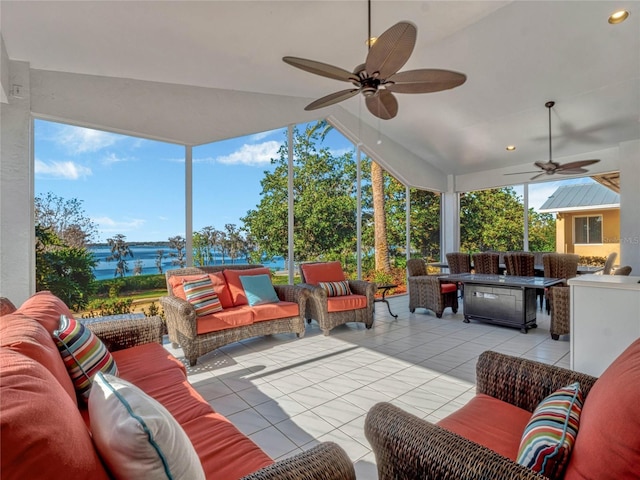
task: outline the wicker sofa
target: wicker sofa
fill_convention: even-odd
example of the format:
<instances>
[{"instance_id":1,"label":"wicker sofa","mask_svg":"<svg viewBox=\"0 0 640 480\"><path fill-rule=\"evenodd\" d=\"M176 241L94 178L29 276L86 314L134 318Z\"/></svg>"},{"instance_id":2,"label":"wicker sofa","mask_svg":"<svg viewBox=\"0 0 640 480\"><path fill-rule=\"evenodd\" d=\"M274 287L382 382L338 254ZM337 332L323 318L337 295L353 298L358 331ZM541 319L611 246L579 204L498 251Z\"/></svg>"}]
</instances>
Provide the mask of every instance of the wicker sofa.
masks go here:
<instances>
[{"instance_id":1,"label":"wicker sofa","mask_svg":"<svg viewBox=\"0 0 640 480\"><path fill-rule=\"evenodd\" d=\"M107 468L104 459L105 452L95 446L95 427L99 422L89 400L89 407L81 400L77 400L74 386L52 337L52 329L56 329L61 315L72 315L62 301L48 292L41 292L28 299L17 311L0 314L0 455L2 478L36 478L44 480L104 480L115 477ZM163 326L160 317L149 317L144 319L99 321L89 324L89 328L108 346L118 368L118 377L133 384L164 407L184 432L202 466L205 478L220 480L264 480L269 479L356 480L353 465L346 453L337 444L325 442L295 456L275 462L250 439L219 413L193 388L187 379L184 365L165 350L161 344ZM128 405L134 415L145 417L147 422L135 446L126 450L128 467L139 468L138 474L130 478L162 478L149 473L150 456L142 452L155 451L165 446L155 441L162 435L151 430L155 420L136 409L136 402ZM161 450L164 478L195 478L178 475L174 469L178 444L174 441L171 448ZM114 432L115 442L127 423L122 421L107 429ZM164 421L158 428L167 428ZM145 447L152 442L155 448Z\"/></svg>"},{"instance_id":2,"label":"wicker sofa","mask_svg":"<svg viewBox=\"0 0 640 480\"><path fill-rule=\"evenodd\" d=\"M516 462L522 433L535 408L547 395L578 381L584 397L577 435L565 470L556 478L575 479L607 479L640 478L640 411L637 407L637 399L640 393L640 339L629 346L599 378L562 368L490 351L480 355L476 368L477 376L476 396L460 409L434 424L410 414L388 403L377 403L369 412L365 421L365 433L375 453L380 480L449 479L543 479L548 478Z\"/></svg>"},{"instance_id":3,"label":"wicker sofa","mask_svg":"<svg viewBox=\"0 0 640 480\"><path fill-rule=\"evenodd\" d=\"M309 292L302 287L290 285L273 285L280 301L278 304L259 305L251 307L248 303L238 279L240 275L270 274L269 270L261 265L240 264L181 268L165 271L168 295L159 298L165 314L168 334L174 346L180 345L191 366L195 365L199 357L222 346L248 338L265 335L283 333L294 333L299 337L303 337L305 332L304 313L306 308ZM183 281L202 277L209 275L224 311L203 317L198 317L194 308L185 298L184 292L181 288Z\"/></svg>"}]
</instances>

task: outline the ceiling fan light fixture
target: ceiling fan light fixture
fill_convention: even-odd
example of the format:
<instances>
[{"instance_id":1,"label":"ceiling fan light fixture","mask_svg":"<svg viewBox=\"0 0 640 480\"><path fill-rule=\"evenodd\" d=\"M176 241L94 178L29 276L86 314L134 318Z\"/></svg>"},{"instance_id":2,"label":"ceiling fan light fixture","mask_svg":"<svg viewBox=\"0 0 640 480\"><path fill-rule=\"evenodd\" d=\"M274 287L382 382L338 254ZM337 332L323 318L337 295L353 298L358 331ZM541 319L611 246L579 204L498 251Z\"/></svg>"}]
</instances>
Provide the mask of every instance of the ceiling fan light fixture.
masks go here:
<instances>
[{"instance_id":1,"label":"ceiling fan light fixture","mask_svg":"<svg viewBox=\"0 0 640 480\"><path fill-rule=\"evenodd\" d=\"M608 18L608 23L613 24L617 24L621 23L627 19L629 15L629 12L625 10L618 10L610 15Z\"/></svg>"}]
</instances>

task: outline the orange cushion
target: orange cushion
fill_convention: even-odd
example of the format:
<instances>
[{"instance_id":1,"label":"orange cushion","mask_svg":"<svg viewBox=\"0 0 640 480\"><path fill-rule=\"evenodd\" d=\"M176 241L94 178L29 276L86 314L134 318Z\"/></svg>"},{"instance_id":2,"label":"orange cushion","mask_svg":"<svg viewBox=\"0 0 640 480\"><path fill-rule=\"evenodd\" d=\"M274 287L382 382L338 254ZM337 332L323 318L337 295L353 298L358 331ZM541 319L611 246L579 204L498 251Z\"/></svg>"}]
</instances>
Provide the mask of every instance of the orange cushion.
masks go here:
<instances>
[{"instance_id":1,"label":"orange cushion","mask_svg":"<svg viewBox=\"0 0 640 480\"><path fill-rule=\"evenodd\" d=\"M240 280L240 276L245 276L265 274L270 275L270 270L265 267L241 270L225 269L223 273L230 291L232 301L234 306L248 305L248 300L245 294L243 286Z\"/></svg>"},{"instance_id":2,"label":"orange cushion","mask_svg":"<svg viewBox=\"0 0 640 480\"><path fill-rule=\"evenodd\" d=\"M164 372L159 372L148 376L143 379L137 379L135 385L147 394L162 404L180 424L185 423L201 416L213 412L212 408L191 385L183 373L177 369L171 369Z\"/></svg>"},{"instance_id":3,"label":"orange cushion","mask_svg":"<svg viewBox=\"0 0 640 480\"><path fill-rule=\"evenodd\" d=\"M217 317L214 313L206 316L198 318L196 328L197 334L201 334L208 333L230 329L235 327L234 326Z\"/></svg>"},{"instance_id":4,"label":"orange cushion","mask_svg":"<svg viewBox=\"0 0 640 480\"><path fill-rule=\"evenodd\" d=\"M76 395L74 387L66 367L52 337L42 324L33 319L17 313L0 317L0 345L34 360L48 369L74 402L76 401Z\"/></svg>"},{"instance_id":5,"label":"orange cushion","mask_svg":"<svg viewBox=\"0 0 640 480\"><path fill-rule=\"evenodd\" d=\"M118 367L119 372L119 376L133 383L136 383L147 376L171 369L179 369L186 377L186 369L183 363L177 359L158 343L149 343L121 350L113 351L112 355Z\"/></svg>"},{"instance_id":6,"label":"orange cushion","mask_svg":"<svg viewBox=\"0 0 640 480\"><path fill-rule=\"evenodd\" d=\"M108 477L94 449L90 435L76 404L46 368L30 358L5 348L0 348L0 440L2 447L0 470L3 478L19 478L26 479L38 477L47 479L104 480Z\"/></svg>"},{"instance_id":7,"label":"orange cushion","mask_svg":"<svg viewBox=\"0 0 640 480\"><path fill-rule=\"evenodd\" d=\"M453 283L442 283L441 286L441 293L447 293L456 292L457 290L457 285Z\"/></svg>"},{"instance_id":8,"label":"orange cushion","mask_svg":"<svg viewBox=\"0 0 640 480\"><path fill-rule=\"evenodd\" d=\"M506 457L516 461L522 435L525 427L531 417L531 412L517 407L484 394L478 394L464 406L446 417L437 423L440 426L488 448Z\"/></svg>"},{"instance_id":9,"label":"orange cushion","mask_svg":"<svg viewBox=\"0 0 640 480\"><path fill-rule=\"evenodd\" d=\"M332 297L328 297L327 302L327 312L335 312L359 309L367 307L367 296L353 294L351 295Z\"/></svg>"},{"instance_id":10,"label":"orange cushion","mask_svg":"<svg viewBox=\"0 0 640 480\"><path fill-rule=\"evenodd\" d=\"M34 319L41 323L47 330L52 335L53 331L59 328L60 320L60 316L63 314L69 318L75 318L65 303L49 291L40 291L28 298L16 311Z\"/></svg>"},{"instance_id":11,"label":"orange cushion","mask_svg":"<svg viewBox=\"0 0 640 480\"><path fill-rule=\"evenodd\" d=\"M254 322L284 318L299 316L299 304L291 302L281 301L277 303L258 305L251 307L254 313Z\"/></svg>"},{"instance_id":12,"label":"orange cushion","mask_svg":"<svg viewBox=\"0 0 640 480\"><path fill-rule=\"evenodd\" d=\"M300 264L306 283L316 285L320 282L333 282L346 280L340 261L332 261L334 262L306 263Z\"/></svg>"},{"instance_id":13,"label":"orange cushion","mask_svg":"<svg viewBox=\"0 0 640 480\"><path fill-rule=\"evenodd\" d=\"M214 291L217 295L223 308L229 308L233 306L233 304L228 286L227 285L223 272L216 272L214 273L209 273L208 275L213 285ZM175 296L186 300L186 297L183 286L184 281L191 281L203 278L206 274L197 274L193 275L174 275L169 278L169 283Z\"/></svg>"},{"instance_id":14,"label":"orange cushion","mask_svg":"<svg viewBox=\"0 0 640 480\"><path fill-rule=\"evenodd\" d=\"M254 315L252 310L247 306L242 306L238 307L233 307L208 315L206 315L197 319L197 333L207 333L206 327L207 321L213 318L221 320L229 326L238 326L249 325L254 322Z\"/></svg>"},{"instance_id":15,"label":"orange cushion","mask_svg":"<svg viewBox=\"0 0 640 480\"><path fill-rule=\"evenodd\" d=\"M564 478L571 480L579 479L604 478L619 479L640 478L640 409L637 402L640 397L640 339L632 343L603 373L595 383L585 400L580 420L578 434Z\"/></svg>"},{"instance_id":16,"label":"orange cushion","mask_svg":"<svg viewBox=\"0 0 640 480\"><path fill-rule=\"evenodd\" d=\"M221 415L216 413L211 413L185 423L182 426L193 445L200 459L207 478L226 479L238 479L273 463L273 460L246 436L239 431L231 422Z\"/></svg>"}]
</instances>

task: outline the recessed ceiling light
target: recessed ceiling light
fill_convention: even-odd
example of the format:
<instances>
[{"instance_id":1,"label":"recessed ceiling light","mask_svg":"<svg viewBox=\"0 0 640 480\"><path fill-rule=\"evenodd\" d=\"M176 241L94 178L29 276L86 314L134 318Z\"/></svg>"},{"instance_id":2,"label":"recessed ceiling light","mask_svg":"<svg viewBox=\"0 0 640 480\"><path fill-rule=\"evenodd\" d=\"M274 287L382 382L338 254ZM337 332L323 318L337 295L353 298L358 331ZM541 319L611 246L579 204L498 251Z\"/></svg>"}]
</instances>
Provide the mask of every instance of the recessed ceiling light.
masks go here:
<instances>
[{"instance_id":1,"label":"recessed ceiling light","mask_svg":"<svg viewBox=\"0 0 640 480\"><path fill-rule=\"evenodd\" d=\"M514 151L516 148L516 146L514 145L508 145L506 148L507 151Z\"/></svg>"},{"instance_id":2,"label":"recessed ceiling light","mask_svg":"<svg viewBox=\"0 0 640 480\"><path fill-rule=\"evenodd\" d=\"M629 12L625 10L619 10L610 15L608 19L608 23L613 24L617 24L622 22L628 18L629 14Z\"/></svg>"}]
</instances>

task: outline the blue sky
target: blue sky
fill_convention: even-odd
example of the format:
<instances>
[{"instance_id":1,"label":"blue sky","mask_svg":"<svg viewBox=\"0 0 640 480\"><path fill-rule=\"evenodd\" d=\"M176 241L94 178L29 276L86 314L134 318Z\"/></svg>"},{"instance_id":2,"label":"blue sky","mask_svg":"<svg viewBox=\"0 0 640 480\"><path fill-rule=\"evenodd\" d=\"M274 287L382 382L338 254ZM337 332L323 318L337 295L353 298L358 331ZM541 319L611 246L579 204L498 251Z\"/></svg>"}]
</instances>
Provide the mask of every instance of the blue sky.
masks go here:
<instances>
[{"instance_id":1,"label":"blue sky","mask_svg":"<svg viewBox=\"0 0 640 480\"><path fill-rule=\"evenodd\" d=\"M118 233L125 235L130 242L151 241L166 241L170 236L185 235L184 224L185 203L184 198L184 146L176 145L41 120L35 120L35 195L42 194L50 191L66 199L75 198L82 200L86 214L97 224L101 243ZM193 148L193 225L195 232L208 225L222 231L226 223L241 225L240 219L260 202L260 182L266 170L271 170L270 159L278 157L278 149L286 139L286 129L280 129ZM337 154L354 149L353 144L335 130L327 136L325 144Z\"/></svg>"},{"instance_id":2,"label":"blue sky","mask_svg":"<svg viewBox=\"0 0 640 480\"><path fill-rule=\"evenodd\" d=\"M35 195L42 194L50 191L66 199L76 198L82 200L85 212L98 226L100 243L117 234L124 234L129 242L164 241L175 235L185 236L184 223L184 158L185 150L182 146L40 120L35 120ZM240 218L259 204L263 171L271 169L270 160L277 157L279 148L286 138L286 128L214 143L193 148L193 225L195 232L208 225L222 231L226 223L241 225ZM531 185L529 191L530 206L537 208L561 185L561 180ZM338 155L354 148L353 144L335 130L331 130L324 143ZM587 177L564 183L591 182ZM522 195L523 189L521 185L515 187L517 194Z\"/></svg>"}]
</instances>

